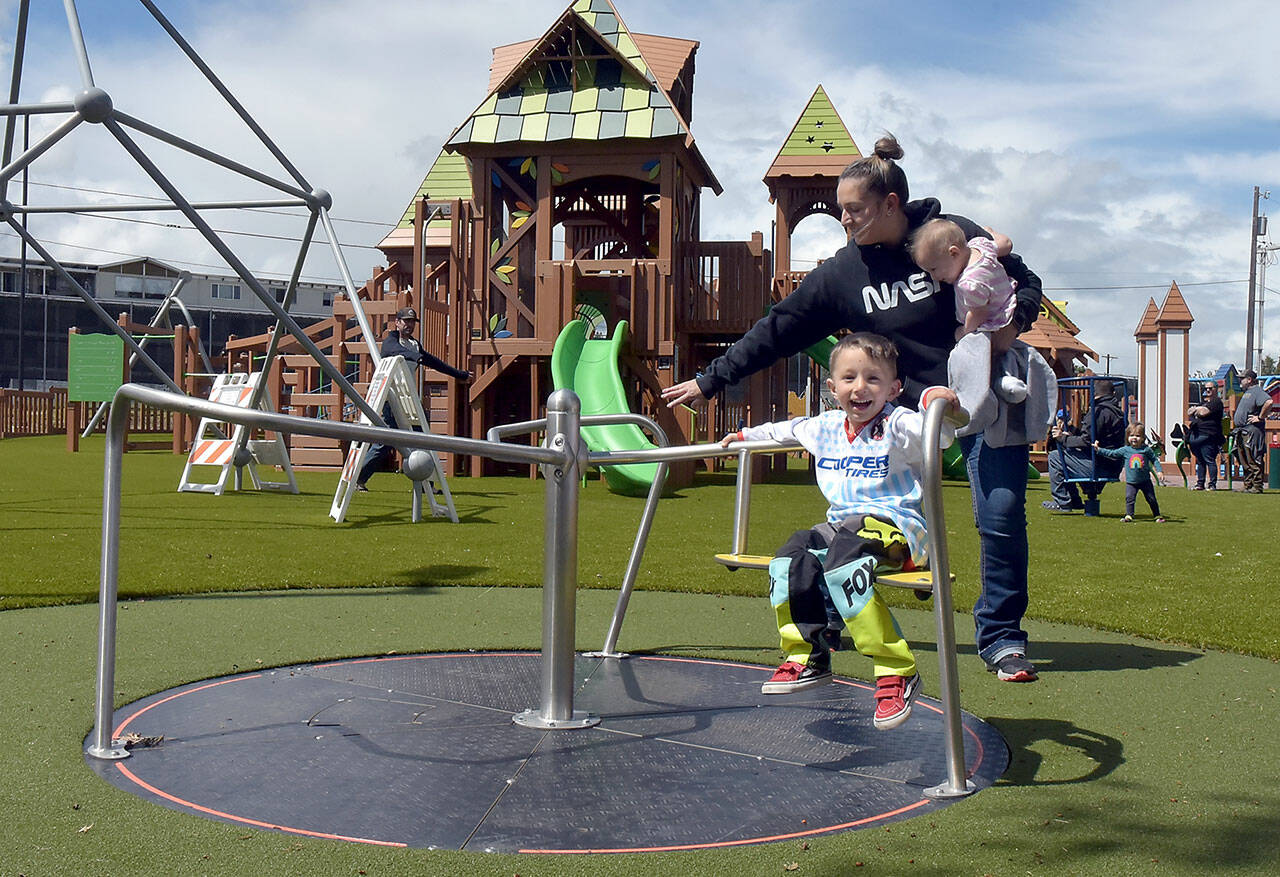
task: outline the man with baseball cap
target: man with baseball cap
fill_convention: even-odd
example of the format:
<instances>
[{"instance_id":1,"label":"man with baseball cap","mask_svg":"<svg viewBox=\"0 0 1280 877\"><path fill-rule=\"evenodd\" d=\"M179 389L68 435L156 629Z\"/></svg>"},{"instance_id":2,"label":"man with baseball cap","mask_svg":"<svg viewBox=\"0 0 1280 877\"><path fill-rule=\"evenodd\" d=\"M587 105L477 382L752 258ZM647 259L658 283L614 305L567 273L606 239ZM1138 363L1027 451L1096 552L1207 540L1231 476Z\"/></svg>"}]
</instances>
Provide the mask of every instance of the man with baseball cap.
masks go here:
<instances>
[{"instance_id":1,"label":"man with baseball cap","mask_svg":"<svg viewBox=\"0 0 1280 877\"><path fill-rule=\"evenodd\" d=\"M1233 419L1233 436L1235 440L1235 457L1244 470L1244 491L1252 493L1263 493L1262 461L1264 450L1265 419L1273 404L1271 398L1258 383L1257 372L1247 369L1240 377L1240 386L1244 392L1237 404Z\"/></svg>"},{"instance_id":2,"label":"man with baseball cap","mask_svg":"<svg viewBox=\"0 0 1280 877\"><path fill-rule=\"evenodd\" d=\"M385 337L380 347L381 357L402 356L409 365L415 377L419 366L424 365L464 382L471 379L470 372L458 370L424 350L415 336L419 318L413 307L399 309L395 316L394 327ZM356 490L366 491L369 478L376 472L384 468L393 451L393 446L377 444L371 447L357 478ZM391 405L387 403L383 406L382 415L388 426L400 428L395 419Z\"/></svg>"}]
</instances>

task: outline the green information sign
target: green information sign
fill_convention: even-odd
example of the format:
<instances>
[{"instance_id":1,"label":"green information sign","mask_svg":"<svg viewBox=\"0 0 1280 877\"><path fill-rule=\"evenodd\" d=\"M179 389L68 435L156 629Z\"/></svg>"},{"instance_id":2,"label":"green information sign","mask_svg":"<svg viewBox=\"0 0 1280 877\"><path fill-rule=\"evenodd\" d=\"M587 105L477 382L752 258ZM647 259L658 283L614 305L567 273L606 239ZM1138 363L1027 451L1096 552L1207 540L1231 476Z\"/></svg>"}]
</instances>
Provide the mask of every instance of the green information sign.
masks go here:
<instances>
[{"instance_id":1,"label":"green information sign","mask_svg":"<svg viewBox=\"0 0 1280 877\"><path fill-rule=\"evenodd\" d=\"M117 389L121 386L124 364L124 341L116 335L96 334L69 334L69 366L68 401L106 401L112 399Z\"/></svg>"}]
</instances>

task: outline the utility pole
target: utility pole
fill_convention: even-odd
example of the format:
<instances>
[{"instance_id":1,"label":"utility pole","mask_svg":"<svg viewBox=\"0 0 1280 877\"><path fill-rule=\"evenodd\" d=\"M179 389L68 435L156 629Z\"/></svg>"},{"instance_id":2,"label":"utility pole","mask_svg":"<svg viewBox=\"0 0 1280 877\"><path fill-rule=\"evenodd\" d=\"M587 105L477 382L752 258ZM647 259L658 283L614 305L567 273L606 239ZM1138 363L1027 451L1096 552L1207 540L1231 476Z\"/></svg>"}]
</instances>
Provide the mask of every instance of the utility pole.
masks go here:
<instances>
[{"instance_id":1,"label":"utility pole","mask_svg":"<svg viewBox=\"0 0 1280 877\"><path fill-rule=\"evenodd\" d=\"M1258 205L1260 193L1259 186L1254 186L1253 193L1250 234L1250 253L1246 326L1245 351L1245 371L1253 368L1253 346L1255 314L1255 298L1257 259L1257 231Z\"/></svg>"},{"instance_id":2,"label":"utility pole","mask_svg":"<svg viewBox=\"0 0 1280 877\"><path fill-rule=\"evenodd\" d=\"M1104 374L1110 374L1111 372L1110 364L1112 360L1119 357L1109 354L1100 354L1100 357L1105 360Z\"/></svg>"},{"instance_id":3,"label":"utility pole","mask_svg":"<svg viewBox=\"0 0 1280 877\"><path fill-rule=\"evenodd\" d=\"M1280 246L1264 244L1259 250L1259 258L1257 288L1257 338L1256 353L1259 372L1263 369L1264 339L1265 335L1264 330L1265 296L1267 291L1265 279L1267 267L1272 258L1271 254L1280 248Z\"/></svg>"},{"instance_id":4,"label":"utility pole","mask_svg":"<svg viewBox=\"0 0 1280 877\"><path fill-rule=\"evenodd\" d=\"M1257 244L1258 238L1266 234L1266 216L1259 217L1258 208L1260 197L1267 200L1271 192L1260 193L1259 187L1255 186L1253 192L1253 203L1251 221L1250 261L1246 331L1245 370L1254 369L1255 307L1257 284L1257 263L1258 253Z\"/></svg>"}]
</instances>

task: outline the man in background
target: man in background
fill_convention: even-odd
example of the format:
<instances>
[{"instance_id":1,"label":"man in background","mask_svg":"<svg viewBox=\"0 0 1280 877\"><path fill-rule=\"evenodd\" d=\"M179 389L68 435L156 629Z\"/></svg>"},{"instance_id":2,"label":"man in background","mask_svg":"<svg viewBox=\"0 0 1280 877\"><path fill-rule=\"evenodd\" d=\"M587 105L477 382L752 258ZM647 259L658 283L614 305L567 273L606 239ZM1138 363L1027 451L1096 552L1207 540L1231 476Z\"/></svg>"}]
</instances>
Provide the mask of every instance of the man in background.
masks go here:
<instances>
[{"instance_id":1,"label":"man in background","mask_svg":"<svg viewBox=\"0 0 1280 877\"><path fill-rule=\"evenodd\" d=\"M1078 511L1084 508L1077 484L1084 490L1089 499L1094 499L1104 486L1102 481L1117 479L1122 463L1093 455L1092 445L1095 440L1103 448L1114 449L1125 445L1126 419L1117 399L1115 384L1109 380L1098 380L1096 384L1092 410L1084 415L1085 424L1092 423L1092 431L1086 426L1076 427L1057 419L1049 434L1058 447L1051 447L1048 453L1049 487L1054 498L1041 504L1050 511Z\"/></svg>"},{"instance_id":2,"label":"man in background","mask_svg":"<svg viewBox=\"0 0 1280 877\"><path fill-rule=\"evenodd\" d=\"M455 369L424 350L414 335L419 321L416 312L412 307L399 309L396 315L393 328L384 339L380 347L381 357L402 356L416 379L418 367L424 365L442 372L460 381L470 381L471 373ZM356 490L366 491L369 478L375 473L382 470L391 458L394 448L388 445L376 444L369 449L357 479ZM387 402L383 407L382 416L387 425L396 428L405 428L396 422L391 404Z\"/></svg>"},{"instance_id":3,"label":"man in background","mask_svg":"<svg viewBox=\"0 0 1280 877\"><path fill-rule=\"evenodd\" d=\"M1273 405L1271 398L1258 383L1257 372L1247 369L1241 376L1240 382L1243 393L1236 407L1233 419L1233 436L1235 440L1235 458L1244 470L1244 491L1251 493L1264 493L1262 467L1265 439L1265 420Z\"/></svg>"}]
</instances>

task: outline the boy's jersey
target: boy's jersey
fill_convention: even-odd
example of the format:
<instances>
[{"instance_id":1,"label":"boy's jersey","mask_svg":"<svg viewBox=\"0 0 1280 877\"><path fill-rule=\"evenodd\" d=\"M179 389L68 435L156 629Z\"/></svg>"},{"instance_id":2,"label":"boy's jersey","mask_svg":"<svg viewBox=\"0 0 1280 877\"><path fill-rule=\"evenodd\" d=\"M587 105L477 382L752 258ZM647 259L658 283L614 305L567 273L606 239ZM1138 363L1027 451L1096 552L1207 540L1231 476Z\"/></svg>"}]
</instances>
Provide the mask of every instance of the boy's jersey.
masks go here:
<instances>
[{"instance_id":1,"label":"boy's jersey","mask_svg":"<svg viewBox=\"0 0 1280 877\"><path fill-rule=\"evenodd\" d=\"M906 535L915 564L923 566L927 560L927 534L921 504L922 490L920 480L923 462L923 414L887 403L879 416L865 426L851 441L847 434L845 413L837 408L819 415L746 428L742 432L744 440L795 440L814 457L818 484L830 505L826 519L834 525L855 514L871 514L890 520ZM944 447L951 443L954 431L944 422L942 441Z\"/></svg>"}]
</instances>

